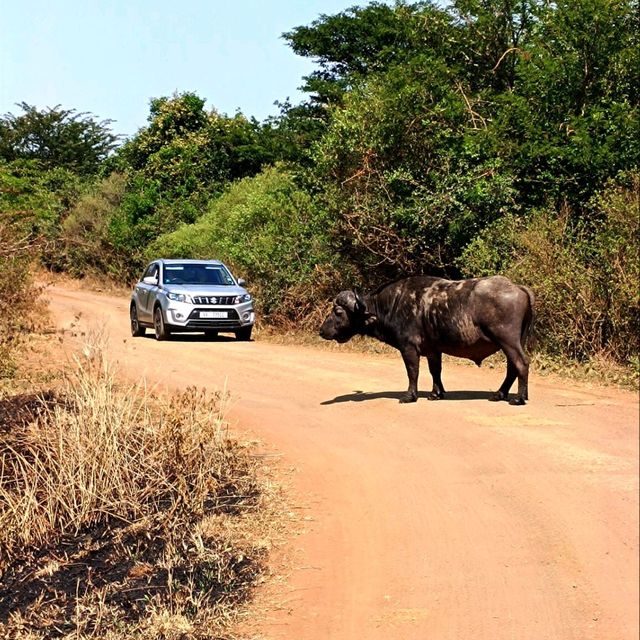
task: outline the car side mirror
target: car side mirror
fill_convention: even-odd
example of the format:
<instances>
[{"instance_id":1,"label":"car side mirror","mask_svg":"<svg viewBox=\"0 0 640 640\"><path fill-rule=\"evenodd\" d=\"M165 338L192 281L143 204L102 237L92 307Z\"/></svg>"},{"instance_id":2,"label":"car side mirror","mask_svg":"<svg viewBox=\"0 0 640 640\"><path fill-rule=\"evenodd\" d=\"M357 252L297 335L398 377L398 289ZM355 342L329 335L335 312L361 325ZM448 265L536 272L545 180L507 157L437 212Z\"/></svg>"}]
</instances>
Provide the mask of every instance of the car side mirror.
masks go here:
<instances>
[{"instance_id":1,"label":"car side mirror","mask_svg":"<svg viewBox=\"0 0 640 640\"><path fill-rule=\"evenodd\" d=\"M244 287L246 284L246 282L244 278L238 278L237 282L239 286Z\"/></svg>"},{"instance_id":2,"label":"car side mirror","mask_svg":"<svg viewBox=\"0 0 640 640\"><path fill-rule=\"evenodd\" d=\"M149 284L156 285L158 284L158 280L156 276L147 276L143 278L143 283Z\"/></svg>"}]
</instances>

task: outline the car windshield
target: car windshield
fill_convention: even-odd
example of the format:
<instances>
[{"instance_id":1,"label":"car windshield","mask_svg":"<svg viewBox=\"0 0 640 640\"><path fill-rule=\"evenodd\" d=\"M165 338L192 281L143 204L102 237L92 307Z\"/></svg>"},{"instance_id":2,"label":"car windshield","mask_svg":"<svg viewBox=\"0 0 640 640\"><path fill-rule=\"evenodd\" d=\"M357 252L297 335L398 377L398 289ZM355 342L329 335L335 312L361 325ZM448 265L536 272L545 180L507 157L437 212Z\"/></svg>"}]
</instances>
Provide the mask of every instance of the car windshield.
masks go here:
<instances>
[{"instance_id":1,"label":"car windshield","mask_svg":"<svg viewBox=\"0 0 640 640\"><path fill-rule=\"evenodd\" d=\"M218 265L185 263L183 264L177 263L175 264L165 264L163 272L163 283L177 285L218 285L229 286L235 284L230 274L223 265Z\"/></svg>"}]
</instances>

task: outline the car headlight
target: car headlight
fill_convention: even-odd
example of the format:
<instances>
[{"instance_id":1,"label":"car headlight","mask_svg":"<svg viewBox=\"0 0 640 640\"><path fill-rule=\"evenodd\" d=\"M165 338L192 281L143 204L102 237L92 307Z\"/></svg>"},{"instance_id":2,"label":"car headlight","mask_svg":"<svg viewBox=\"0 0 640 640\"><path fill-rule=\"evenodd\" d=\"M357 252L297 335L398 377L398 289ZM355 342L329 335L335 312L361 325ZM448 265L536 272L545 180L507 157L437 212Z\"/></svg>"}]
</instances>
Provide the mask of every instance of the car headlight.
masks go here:
<instances>
[{"instance_id":1,"label":"car headlight","mask_svg":"<svg viewBox=\"0 0 640 640\"><path fill-rule=\"evenodd\" d=\"M252 300L252 298L250 294L246 293L245 294L237 296L234 299L234 304L238 304L248 302Z\"/></svg>"},{"instance_id":2,"label":"car headlight","mask_svg":"<svg viewBox=\"0 0 640 640\"><path fill-rule=\"evenodd\" d=\"M189 295L171 292L167 293L167 298L174 301L181 302L192 303L193 301Z\"/></svg>"}]
</instances>

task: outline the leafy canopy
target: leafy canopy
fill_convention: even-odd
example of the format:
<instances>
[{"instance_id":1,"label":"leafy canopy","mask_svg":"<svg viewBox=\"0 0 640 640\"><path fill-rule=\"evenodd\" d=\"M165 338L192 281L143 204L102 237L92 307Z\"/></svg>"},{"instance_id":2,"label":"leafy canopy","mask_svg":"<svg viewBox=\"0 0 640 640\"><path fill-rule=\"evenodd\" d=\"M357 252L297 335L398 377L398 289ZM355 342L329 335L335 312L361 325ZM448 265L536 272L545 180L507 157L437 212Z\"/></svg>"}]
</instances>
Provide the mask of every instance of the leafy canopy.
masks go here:
<instances>
[{"instance_id":1,"label":"leafy canopy","mask_svg":"<svg viewBox=\"0 0 640 640\"><path fill-rule=\"evenodd\" d=\"M35 107L23 102L18 105L24 113L17 115L9 112L0 118L0 158L10 162L16 160L38 160L46 170L62 167L81 175L89 175L96 174L105 160L116 147L119 137L113 134L110 129L111 120L98 121L90 114L77 112L73 109L63 109L59 106L39 110Z\"/></svg>"}]
</instances>

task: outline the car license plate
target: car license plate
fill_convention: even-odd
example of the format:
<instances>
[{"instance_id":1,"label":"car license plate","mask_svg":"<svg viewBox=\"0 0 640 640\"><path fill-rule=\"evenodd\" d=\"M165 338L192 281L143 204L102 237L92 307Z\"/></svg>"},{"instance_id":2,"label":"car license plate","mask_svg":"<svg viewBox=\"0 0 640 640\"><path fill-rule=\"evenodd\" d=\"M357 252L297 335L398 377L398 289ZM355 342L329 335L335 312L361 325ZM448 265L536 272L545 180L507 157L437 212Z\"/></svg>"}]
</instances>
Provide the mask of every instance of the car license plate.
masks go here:
<instances>
[{"instance_id":1,"label":"car license plate","mask_svg":"<svg viewBox=\"0 0 640 640\"><path fill-rule=\"evenodd\" d=\"M227 311L201 311L199 317L205 319L212 319L227 318L228 316Z\"/></svg>"}]
</instances>

